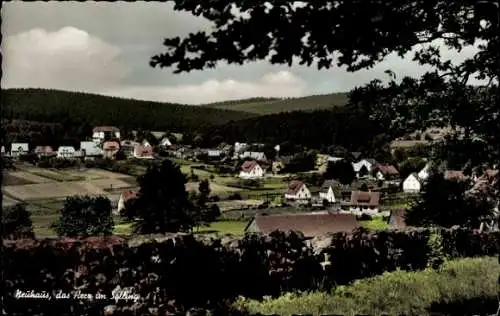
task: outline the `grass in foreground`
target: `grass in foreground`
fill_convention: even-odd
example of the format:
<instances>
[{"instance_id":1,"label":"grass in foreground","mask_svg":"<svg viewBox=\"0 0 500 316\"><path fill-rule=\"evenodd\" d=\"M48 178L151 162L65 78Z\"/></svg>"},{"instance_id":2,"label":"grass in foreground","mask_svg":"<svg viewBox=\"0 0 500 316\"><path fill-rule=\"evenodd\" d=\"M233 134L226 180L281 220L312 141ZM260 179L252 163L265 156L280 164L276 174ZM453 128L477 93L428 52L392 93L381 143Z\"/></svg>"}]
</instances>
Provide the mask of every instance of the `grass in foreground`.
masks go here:
<instances>
[{"instance_id":1,"label":"grass in foreground","mask_svg":"<svg viewBox=\"0 0 500 316\"><path fill-rule=\"evenodd\" d=\"M267 298L262 302L240 298L234 305L239 309L248 311L252 313L288 315L299 314L311 314L315 315L330 314L349 315L362 314L379 315L383 314L396 315L428 315L432 312L447 310L443 306L455 304L462 308L467 307L468 302L479 302L477 306L482 307L483 302L496 303L497 289L497 279L500 272L500 266L496 257L458 259L448 262L439 270L428 269L423 271L413 272L395 271L372 278L355 281L352 285L339 287L331 293L318 292L294 294L286 294L276 299ZM469 312L462 311L464 316ZM496 311L492 309L491 314Z\"/></svg>"},{"instance_id":2,"label":"grass in foreground","mask_svg":"<svg viewBox=\"0 0 500 316\"><path fill-rule=\"evenodd\" d=\"M361 226L369 230L375 231L380 230L384 230L389 228L389 225L387 221L386 221L381 217L375 217L371 220L365 221L360 221Z\"/></svg>"}]
</instances>

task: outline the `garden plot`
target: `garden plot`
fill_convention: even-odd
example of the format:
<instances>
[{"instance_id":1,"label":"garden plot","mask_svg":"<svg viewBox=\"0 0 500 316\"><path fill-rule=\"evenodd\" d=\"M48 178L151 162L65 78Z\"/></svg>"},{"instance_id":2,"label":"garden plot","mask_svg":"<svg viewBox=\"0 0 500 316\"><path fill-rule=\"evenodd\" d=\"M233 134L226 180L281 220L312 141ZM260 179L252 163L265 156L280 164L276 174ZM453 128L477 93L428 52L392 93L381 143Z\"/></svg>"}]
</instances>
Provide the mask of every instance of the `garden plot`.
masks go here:
<instances>
[{"instance_id":1,"label":"garden plot","mask_svg":"<svg viewBox=\"0 0 500 316\"><path fill-rule=\"evenodd\" d=\"M69 182L58 182L37 184L13 186L4 186L4 192L15 198L23 201L52 198L63 198L68 196L81 195L101 195L106 193L101 188L86 181L73 181Z\"/></svg>"},{"instance_id":2,"label":"garden plot","mask_svg":"<svg viewBox=\"0 0 500 316\"><path fill-rule=\"evenodd\" d=\"M59 172L52 170L40 168L32 168L30 169L29 170L29 174L30 173L37 176L44 177L50 179L54 181L62 182L69 181L75 181L82 180L85 178L81 176L76 176L70 173Z\"/></svg>"},{"instance_id":3,"label":"garden plot","mask_svg":"<svg viewBox=\"0 0 500 316\"><path fill-rule=\"evenodd\" d=\"M241 189L222 185L212 182L210 182L210 189L212 194L229 193L234 192L241 191ZM190 182L186 184L186 187L187 191L194 191L198 192L199 182Z\"/></svg>"},{"instance_id":4,"label":"garden plot","mask_svg":"<svg viewBox=\"0 0 500 316\"><path fill-rule=\"evenodd\" d=\"M24 171L16 171L14 172L9 172L9 175L13 176L17 178L23 179L27 181L35 184L40 183L47 183L54 182L54 180Z\"/></svg>"},{"instance_id":5,"label":"garden plot","mask_svg":"<svg viewBox=\"0 0 500 316\"><path fill-rule=\"evenodd\" d=\"M131 177L128 175L104 170L94 169L87 169L87 170L80 172L74 172L75 175L79 174L78 175L91 177L95 179L115 179L126 178Z\"/></svg>"},{"instance_id":6,"label":"garden plot","mask_svg":"<svg viewBox=\"0 0 500 316\"><path fill-rule=\"evenodd\" d=\"M3 202L2 200L3 207L8 207L16 204L20 202L16 200L7 196L4 193L3 198Z\"/></svg>"}]
</instances>

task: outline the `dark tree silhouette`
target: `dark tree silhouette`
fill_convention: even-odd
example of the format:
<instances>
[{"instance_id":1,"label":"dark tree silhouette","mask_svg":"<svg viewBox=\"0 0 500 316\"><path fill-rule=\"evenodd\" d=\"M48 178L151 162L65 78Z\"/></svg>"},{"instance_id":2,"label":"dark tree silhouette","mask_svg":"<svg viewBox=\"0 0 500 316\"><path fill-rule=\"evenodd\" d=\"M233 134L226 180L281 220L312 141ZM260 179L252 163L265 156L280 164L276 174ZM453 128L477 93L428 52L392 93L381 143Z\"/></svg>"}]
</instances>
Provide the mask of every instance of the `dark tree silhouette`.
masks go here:
<instances>
[{"instance_id":1,"label":"dark tree silhouette","mask_svg":"<svg viewBox=\"0 0 500 316\"><path fill-rule=\"evenodd\" d=\"M112 207L109 199L102 196L93 197L85 196L74 196L66 198L63 208L61 209L60 218L53 226L59 236L77 237L98 236L103 236L112 235L114 226L112 215Z\"/></svg>"},{"instance_id":2,"label":"dark tree silhouette","mask_svg":"<svg viewBox=\"0 0 500 316\"><path fill-rule=\"evenodd\" d=\"M7 239L35 238L33 230L32 222L30 217L30 213L26 210L26 206L23 204L15 204L17 205L10 206L3 209L2 216L2 238Z\"/></svg>"},{"instance_id":3,"label":"dark tree silhouette","mask_svg":"<svg viewBox=\"0 0 500 316\"><path fill-rule=\"evenodd\" d=\"M131 213L137 214L137 220L134 224L134 228L135 232L144 234L189 231L194 224L191 214L193 210L193 206L190 202L185 186L187 182L186 176L182 173L179 166L175 164L169 159L164 159L160 165L153 165L149 167L144 175L139 177L138 181L140 188L133 206L135 211Z\"/></svg>"},{"instance_id":4,"label":"dark tree silhouette","mask_svg":"<svg viewBox=\"0 0 500 316\"><path fill-rule=\"evenodd\" d=\"M352 164L346 160L341 160L334 162L329 162L325 173L323 178L330 179L334 179L338 181L343 184L351 184L354 180L356 176Z\"/></svg>"},{"instance_id":5,"label":"dark tree silhouette","mask_svg":"<svg viewBox=\"0 0 500 316\"><path fill-rule=\"evenodd\" d=\"M455 225L458 225L475 229L479 228L481 218L491 216L492 205L483 199L476 199L466 194L469 184L465 181L458 181L446 180L441 173L436 173L429 178L429 180L424 187L424 191L420 197L415 201L407 211L405 217L405 222L411 226L440 226L449 228Z\"/></svg>"}]
</instances>

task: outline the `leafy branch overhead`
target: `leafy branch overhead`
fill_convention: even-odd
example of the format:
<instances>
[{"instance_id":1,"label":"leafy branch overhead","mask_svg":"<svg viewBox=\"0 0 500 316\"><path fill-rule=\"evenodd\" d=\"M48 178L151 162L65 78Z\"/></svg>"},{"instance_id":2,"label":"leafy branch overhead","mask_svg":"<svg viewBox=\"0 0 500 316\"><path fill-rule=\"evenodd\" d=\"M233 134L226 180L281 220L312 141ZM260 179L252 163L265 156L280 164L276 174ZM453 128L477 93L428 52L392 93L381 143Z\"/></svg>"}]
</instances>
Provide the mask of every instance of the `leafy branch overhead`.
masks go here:
<instances>
[{"instance_id":1,"label":"leafy branch overhead","mask_svg":"<svg viewBox=\"0 0 500 316\"><path fill-rule=\"evenodd\" d=\"M281 1L277 4L242 0L240 1L175 1L174 10L189 12L197 16L201 16L213 23L213 28L211 32L204 31L191 34L185 38L178 37L165 39L164 44L166 51L153 57L150 64L154 67L175 67L175 73L185 72L215 67L217 62L224 61L230 64L242 64L250 61L267 60L274 64L292 64L297 63L310 66L314 63L319 69L328 68L334 65L345 66L351 71L372 67L393 52L401 56L411 51L415 45L430 43L440 38L447 47L459 50L463 47L472 45L478 40L487 40L495 36L494 27L480 28L476 14L477 10L476 1L467 0L457 1L429 0L397 0L379 1L375 0L353 1L349 0L331 1L320 0L299 5L292 1ZM420 60L435 61L435 53L432 49L415 55L415 59ZM481 58L491 59L492 55L484 53Z\"/></svg>"}]
</instances>

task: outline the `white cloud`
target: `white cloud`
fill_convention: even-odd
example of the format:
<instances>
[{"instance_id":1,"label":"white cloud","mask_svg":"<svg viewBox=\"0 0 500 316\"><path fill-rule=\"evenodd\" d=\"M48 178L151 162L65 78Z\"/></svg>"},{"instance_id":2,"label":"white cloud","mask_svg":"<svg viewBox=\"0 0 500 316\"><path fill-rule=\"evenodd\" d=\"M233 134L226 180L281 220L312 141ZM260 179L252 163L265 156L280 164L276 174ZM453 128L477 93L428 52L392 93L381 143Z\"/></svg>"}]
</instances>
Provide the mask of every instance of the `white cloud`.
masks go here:
<instances>
[{"instance_id":1,"label":"white cloud","mask_svg":"<svg viewBox=\"0 0 500 316\"><path fill-rule=\"evenodd\" d=\"M150 100L164 102L172 102L188 104L197 104L214 102L226 100L233 100L249 98L258 96L263 97L295 97L305 95L306 83L288 71L279 71L279 72L265 74L258 82L245 81L241 81L230 79L220 81L216 80L210 80L198 85L182 85L162 87L161 86L149 87L122 87L104 92L107 95Z\"/></svg>"},{"instance_id":2,"label":"white cloud","mask_svg":"<svg viewBox=\"0 0 500 316\"><path fill-rule=\"evenodd\" d=\"M119 60L121 49L81 30L73 27L66 27L54 32L48 32L43 29L35 29L7 37L1 46L4 56L3 65L4 75L1 82L4 87L36 87L89 92L131 98L167 102L175 102L187 104L196 104L259 96L268 97L288 97L305 95L306 83L289 71L283 70L264 74L258 81L240 81L234 78L228 78L224 80L209 80L197 85L155 86L132 86L121 84L130 74L130 68ZM151 71L160 71L151 68Z\"/></svg>"},{"instance_id":3,"label":"white cloud","mask_svg":"<svg viewBox=\"0 0 500 316\"><path fill-rule=\"evenodd\" d=\"M3 85L9 87L34 87L70 90L89 91L114 84L124 78L127 74L127 68L118 62L117 57L122 53L120 49L103 41L96 37L90 35L86 32L72 27L66 27L54 32L48 32L43 29L34 29L30 31L7 37L2 44L2 49L4 58L2 68L4 72Z\"/></svg>"}]
</instances>

